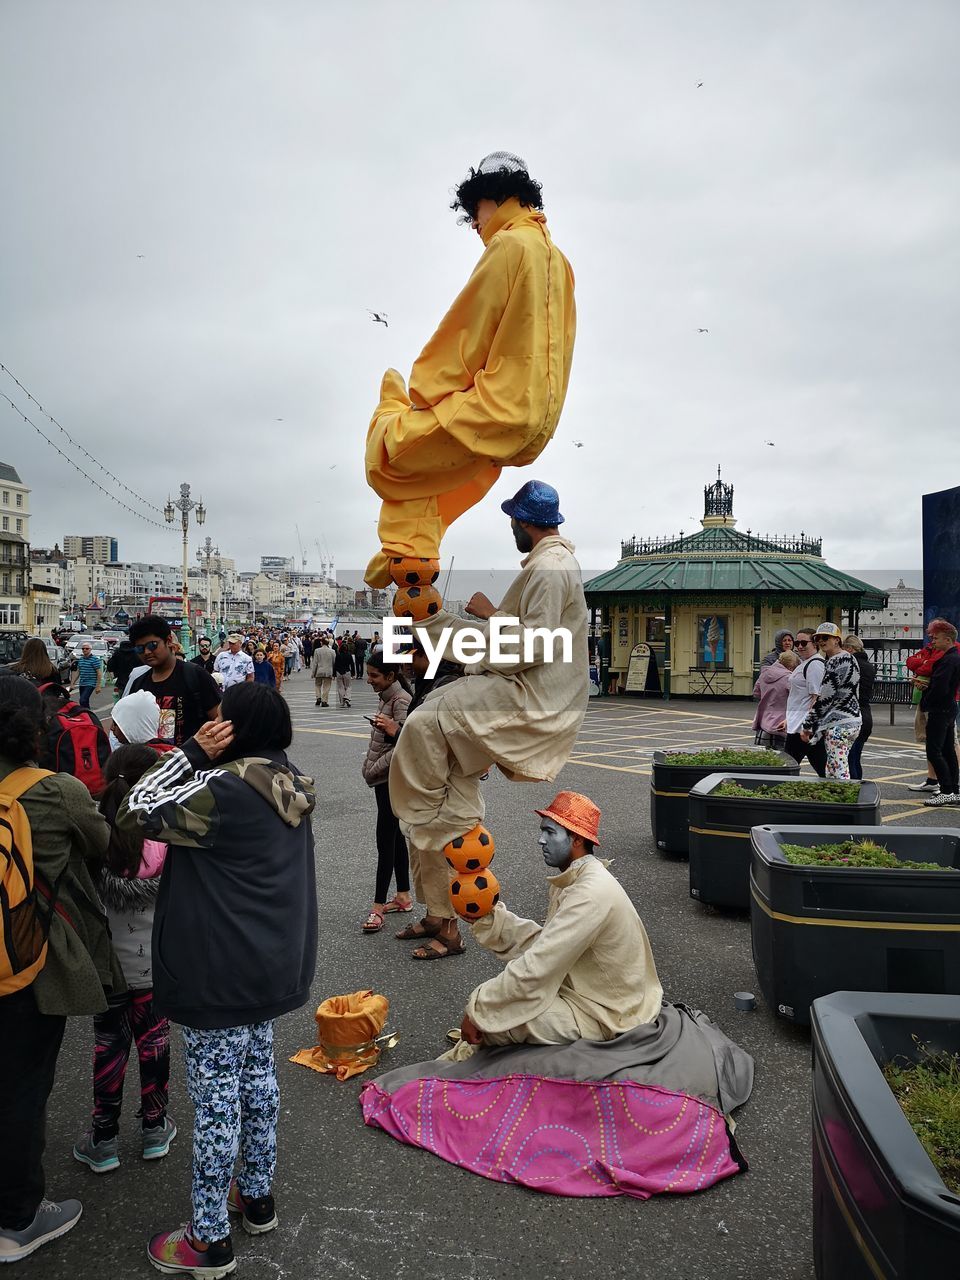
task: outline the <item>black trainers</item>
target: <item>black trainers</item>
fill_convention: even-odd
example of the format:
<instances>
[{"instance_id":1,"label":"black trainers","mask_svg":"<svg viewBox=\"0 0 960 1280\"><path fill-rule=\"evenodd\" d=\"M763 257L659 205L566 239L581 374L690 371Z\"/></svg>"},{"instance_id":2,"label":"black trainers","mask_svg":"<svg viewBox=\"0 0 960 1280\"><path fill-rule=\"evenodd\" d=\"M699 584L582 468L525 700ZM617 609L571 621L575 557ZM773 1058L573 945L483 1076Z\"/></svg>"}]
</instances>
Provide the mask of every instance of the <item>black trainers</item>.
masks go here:
<instances>
[{"instance_id":1,"label":"black trainers","mask_svg":"<svg viewBox=\"0 0 960 1280\"><path fill-rule=\"evenodd\" d=\"M274 1197L270 1195L256 1198L247 1198L240 1191L236 1179L232 1179L227 1200L228 1212L242 1215L242 1226L248 1234L254 1235L267 1233L278 1226L278 1217L276 1213Z\"/></svg>"}]
</instances>

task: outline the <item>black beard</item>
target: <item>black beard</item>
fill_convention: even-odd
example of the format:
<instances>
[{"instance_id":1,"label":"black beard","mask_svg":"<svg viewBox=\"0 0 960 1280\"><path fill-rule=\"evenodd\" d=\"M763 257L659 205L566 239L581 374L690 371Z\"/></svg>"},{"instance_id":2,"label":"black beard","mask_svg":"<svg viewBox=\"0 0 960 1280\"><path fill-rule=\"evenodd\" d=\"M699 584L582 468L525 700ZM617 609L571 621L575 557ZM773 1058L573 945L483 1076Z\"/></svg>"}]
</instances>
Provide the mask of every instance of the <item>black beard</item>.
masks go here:
<instances>
[{"instance_id":1,"label":"black beard","mask_svg":"<svg viewBox=\"0 0 960 1280\"><path fill-rule=\"evenodd\" d=\"M513 530L516 547L521 553L526 554L533 550L533 538L528 531L524 529L519 525L515 525Z\"/></svg>"}]
</instances>

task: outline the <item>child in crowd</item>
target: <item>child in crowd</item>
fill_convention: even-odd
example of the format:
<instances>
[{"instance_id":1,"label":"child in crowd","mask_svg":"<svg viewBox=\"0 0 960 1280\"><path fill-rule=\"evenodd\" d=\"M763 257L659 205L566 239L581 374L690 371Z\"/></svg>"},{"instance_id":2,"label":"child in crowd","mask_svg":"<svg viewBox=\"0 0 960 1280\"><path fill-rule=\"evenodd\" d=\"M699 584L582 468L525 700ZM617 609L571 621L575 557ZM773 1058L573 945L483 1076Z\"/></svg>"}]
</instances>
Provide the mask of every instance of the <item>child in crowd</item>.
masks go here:
<instances>
[{"instance_id":1,"label":"child in crowd","mask_svg":"<svg viewBox=\"0 0 960 1280\"><path fill-rule=\"evenodd\" d=\"M136 1041L140 1075L142 1153L145 1160L165 1157L178 1129L166 1112L169 1075L169 1022L157 1014L153 1006L151 940L155 907L167 844L121 833L115 827L116 814L126 793L160 758L151 746L127 744L114 751L103 768L107 785L99 805L112 830L98 888L108 916L113 943L129 989L123 994L108 997L108 1010L94 1016L94 1104L91 1129L74 1145L73 1156L99 1175L119 1167L118 1138L124 1080L132 1040Z\"/></svg>"}]
</instances>

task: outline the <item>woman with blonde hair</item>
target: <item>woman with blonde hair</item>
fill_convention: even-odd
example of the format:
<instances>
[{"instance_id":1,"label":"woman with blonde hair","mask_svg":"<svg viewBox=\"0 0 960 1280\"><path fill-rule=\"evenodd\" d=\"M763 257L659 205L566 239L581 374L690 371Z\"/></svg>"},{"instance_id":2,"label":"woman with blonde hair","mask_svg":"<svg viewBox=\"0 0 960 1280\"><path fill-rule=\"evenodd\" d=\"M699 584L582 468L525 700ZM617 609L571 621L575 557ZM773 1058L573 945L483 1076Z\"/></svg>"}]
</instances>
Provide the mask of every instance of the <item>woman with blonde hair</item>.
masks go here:
<instances>
[{"instance_id":1,"label":"woman with blonde hair","mask_svg":"<svg viewBox=\"0 0 960 1280\"><path fill-rule=\"evenodd\" d=\"M849 751L849 766L851 779L858 780L863 778L861 759L863 746L872 733L873 725L871 702L876 670L874 665L867 656L862 640L853 633L843 637L842 648L853 657L859 669L858 699L862 721L862 725L859 735Z\"/></svg>"}]
</instances>

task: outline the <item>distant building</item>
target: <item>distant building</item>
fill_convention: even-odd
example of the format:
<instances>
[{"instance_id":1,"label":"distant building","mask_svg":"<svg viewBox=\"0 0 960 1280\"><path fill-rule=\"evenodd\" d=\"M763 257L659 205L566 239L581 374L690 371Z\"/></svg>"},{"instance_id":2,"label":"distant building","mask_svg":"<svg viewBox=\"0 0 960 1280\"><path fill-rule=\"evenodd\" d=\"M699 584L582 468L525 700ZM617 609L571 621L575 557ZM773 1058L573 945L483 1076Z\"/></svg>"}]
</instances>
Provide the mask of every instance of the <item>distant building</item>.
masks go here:
<instances>
[{"instance_id":1,"label":"distant building","mask_svg":"<svg viewBox=\"0 0 960 1280\"><path fill-rule=\"evenodd\" d=\"M29 605L30 583L29 531L30 510L29 505L30 489L22 482L15 468L9 464L0 462L0 631L32 630L34 625Z\"/></svg>"},{"instance_id":2,"label":"distant building","mask_svg":"<svg viewBox=\"0 0 960 1280\"><path fill-rule=\"evenodd\" d=\"M906 586L901 577L896 587L888 590L886 609L869 609L860 613L858 634L864 639L923 640L923 589Z\"/></svg>"},{"instance_id":3,"label":"distant building","mask_svg":"<svg viewBox=\"0 0 960 1280\"><path fill-rule=\"evenodd\" d=\"M109 535L66 535L64 539L64 555L69 559L85 558L95 563L102 564L119 561L118 539Z\"/></svg>"},{"instance_id":4,"label":"distant building","mask_svg":"<svg viewBox=\"0 0 960 1280\"><path fill-rule=\"evenodd\" d=\"M260 563L260 569L261 573L281 574L285 572L292 572L295 568L295 562L293 557L275 556L261 556Z\"/></svg>"},{"instance_id":5,"label":"distant building","mask_svg":"<svg viewBox=\"0 0 960 1280\"><path fill-rule=\"evenodd\" d=\"M822 540L807 536L762 536L737 530L733 510L733 486L724 483L718 480L705 488L702 528L692 535L623 541L619 564L584 584L587 605L594 611L594 635L598 636L606 690L700 697L751 697L763 656L773 648L775 632L831 621L857 631L860 617L886 609L886 592L831 567L822 558Z\"/></svg>"}]
</instances>

